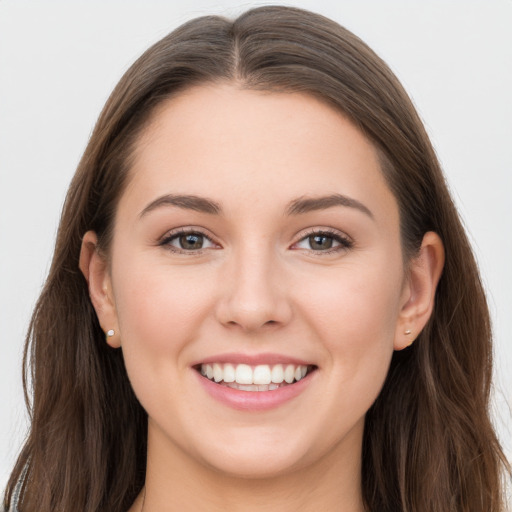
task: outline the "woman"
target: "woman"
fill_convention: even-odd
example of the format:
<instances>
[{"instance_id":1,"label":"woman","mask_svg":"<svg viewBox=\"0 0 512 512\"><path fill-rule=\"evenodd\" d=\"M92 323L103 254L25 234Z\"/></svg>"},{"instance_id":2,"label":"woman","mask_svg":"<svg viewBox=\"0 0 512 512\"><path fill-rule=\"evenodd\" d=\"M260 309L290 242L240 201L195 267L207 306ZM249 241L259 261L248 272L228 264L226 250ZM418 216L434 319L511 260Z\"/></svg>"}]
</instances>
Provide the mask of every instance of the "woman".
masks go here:
<instances>
[{"instance_id":1,"label":"woman","mask_svg":"<svg viewBox=\"0 0 512 512\"><path fill-rule=\"evenodd\" d=\"M126 73L106 104L70 188L65 205L50 275L32 318L27 347L34 388L31 432L11 476L5 499L7 509L104 511L200 510L503 511L500 477L508 466L487 415L491 372L491 338L486 303L475 262L430 142L407 95L384 63L354 35L321 16L292 8L266 7L249 11L233 22L213 16L188 22L148 50Z\"/></svg>"}]
</instances>

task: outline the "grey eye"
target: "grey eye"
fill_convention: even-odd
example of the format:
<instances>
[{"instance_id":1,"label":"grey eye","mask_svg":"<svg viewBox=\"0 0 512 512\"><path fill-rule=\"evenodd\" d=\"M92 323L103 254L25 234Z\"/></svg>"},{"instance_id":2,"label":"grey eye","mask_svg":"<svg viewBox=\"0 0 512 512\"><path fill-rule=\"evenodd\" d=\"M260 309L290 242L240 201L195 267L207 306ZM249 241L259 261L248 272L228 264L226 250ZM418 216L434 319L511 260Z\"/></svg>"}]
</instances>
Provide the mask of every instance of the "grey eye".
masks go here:
<instances>
[{"instance_id":1,"label":"grey eye","mask_svg":"<svg viewBox=\"0 0 512 512\"><path fill-rule=\"evenodd\" d=\"M304 238L296 244L297 248L310 250L317 251L326 251L337 247L343 245L337 236L331 234L323 233L314 233Z\"/></svg>"},{"instance_id":2,"label":"grey eye","mask_svg":"<svg viewBox=\"0 0 512 512\"><path fill-rule=\"evenodd\" d=\"M191 232L180 232L170 236L163 241L162 245L166 245L178 250L190 252L202 250L202 249L215 247L215 244L205 235L199 232L189 231Z\"/></svg>"},{"instance_id":3,"label":"grey eye","mask_svg":"<svg viewBox=\"0 0 512 512\"><path fill-rule=\"evenodd\" d=\"M186 250L197 250L203 248L204 239L203 235L197 234L184 234L179 236L178 240L180 248Z\"/></svg>"},{"instance_id":4,"label":"grey eye","mask_svg":"<svg viewBox=\"0 0 512 512\"><path fill-rule=\"evenodd\" d=\"M329 249L333 247L334 240L332 236L328 236L321 234L310 235L307 239L309 244L309 245L312 250L324 250Z\"/></svg>"},{"instance_id":5,"label":"grey eye","mask_svg":"<svg viewBox=\"0 0 512 512\"><path fill-rule=\"evenodd\" d=\"M350 239L341 234L321 231L317 231L309 234L303 238L297 243L294 246L295 249L303 249L316 252L324 252L328 253L334 251L352 248L352 243Z\"/></svg>"}]
</instances>

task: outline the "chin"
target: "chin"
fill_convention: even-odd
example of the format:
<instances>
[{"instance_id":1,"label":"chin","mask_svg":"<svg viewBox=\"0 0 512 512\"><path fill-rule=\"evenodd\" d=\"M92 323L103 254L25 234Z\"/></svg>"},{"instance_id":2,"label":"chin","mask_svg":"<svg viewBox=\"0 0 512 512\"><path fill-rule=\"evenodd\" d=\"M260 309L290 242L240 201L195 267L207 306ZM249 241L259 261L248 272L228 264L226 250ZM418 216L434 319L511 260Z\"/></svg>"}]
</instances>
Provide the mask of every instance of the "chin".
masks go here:
<instances>
[{"instance_id":1,"label":"chin","mask_svg":"<svg viewBox=\"0 0 512 512\"><path fill-rule=\"evenodd\" d=\"M275 448L272 450L258 450L257 448L228 454L222 460L207 460L208 466L218 473L221 473L230 478L255 479L263 480L287 475L300 469L304 464L304 458L294 453L283 453L279 450Z\"/></svg>"},{"instance_id":2,"label":"chin","mask_svg":"<svg viewBox=\"0 0 512 512\"><path fill-rule=\"evenodd\" d=\"M203 439L195 445L197 458L207 467L228 477L251 479L265 479L286 476L314 465L324 459L328 453L332 452L337 440L326 438L325 434L319 426L303 424L293 428L279 429L268 427L255 428L247 427L238 430L234 429L215 439ZM319 431L319 435L313 435Z\"/></svg>"}]
</instances>

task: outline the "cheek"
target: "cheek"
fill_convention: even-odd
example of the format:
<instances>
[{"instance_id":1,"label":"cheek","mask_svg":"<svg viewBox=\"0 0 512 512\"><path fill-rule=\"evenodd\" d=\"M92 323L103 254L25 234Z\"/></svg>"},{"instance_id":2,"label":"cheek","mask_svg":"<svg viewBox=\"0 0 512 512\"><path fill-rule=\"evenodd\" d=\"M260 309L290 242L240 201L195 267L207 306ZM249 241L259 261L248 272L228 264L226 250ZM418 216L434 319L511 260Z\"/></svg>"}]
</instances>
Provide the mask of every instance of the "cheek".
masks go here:
<instances>
[{"instance_id":1,"label":"cheek","mask_svg":"<svg viewBox=\"0 0 512 512\"><path fill-rule=\"evenodd\" d=\"M326 350L328 365L338 380L337 386L351 385L356 390L358 386L369 391L371 395L378 393L387 373L391 356L393 352L396 323L399 315L402 277L402 269L398 264L386 265L382 262L355 267L348 265L331 274L323 279L317 275L317 279L303 282L302 295L308 299L301 302L301 313L322 342ZM372 387L375 382L375 389L369 390L368 386Z\"/></svg>"},{"instance_id":2,"label":"cheek","mask_svg":"<svg viewBox=\"0 0 512 512\"><path fill-rule=\"evenodd\" d=\"M389 266L377 261L364 264L348 265L327 273L313 275L309 278L301 280L302 284L303 310L322 327L334 335L338 333L346 335L346 342L363 344L382 339L388 339L394 336L395 325L399 312L402 283L402 271L399 265Z\"/></svg>"},{"instance_id":3,"label":"cheek","mask_svg":"<svg viewBox=\"0 0 512 512\"><path fill-rule=\"evenodd\" d=\"M126 260L118 267L114 277L114 292L123 352L127 366L133 367L133 371L144 371L154 375L168 363L179 364L179 358L188 342L196 338L211 301L211 292L207 288L211 280L204 278L196 271L193 275L190 269L172 267L168 265L152 265Z\"/></svg>"},{"instance_id":4,"label":"cheek","mask_svg":"<svg viewBox=\"0 0 512 512\"><path fill-rule=\"evenodd\" d=\"M151 417L157 417L164 410L174 417L177 407L188 407L187 383L190 376L188 348L197 337L210 308L211 291L206 288L211 280L205 279L197 269L194 275L190 268L178 268L163 264L157 265L139 261L135 258L131 261L125 259L112 274L123 356L128 376L136 396Z\"/></svg>"},{"instance_id":5,"label":"cheek","mask_svg":"<svg viewBox=\"0 0 512 512\"><path fill-rule=\"evenodd\" d=\"M326 392L319 397L319 403L323 404L324 418L328 418L333 432L343 436L357 426L362 427L365 415L379 395L387 375L393 351L393 345L399 300L399 287L385 279L378 279L370 272L363 278L353 271L336 283L332 282L329 293L322 293L318 287L313 286L309 289L308 298L309 307L303 309L310 325L315 331L318 338L322 341L325 357L322 372L326 379Z\"/></svg>"}]
</instances>

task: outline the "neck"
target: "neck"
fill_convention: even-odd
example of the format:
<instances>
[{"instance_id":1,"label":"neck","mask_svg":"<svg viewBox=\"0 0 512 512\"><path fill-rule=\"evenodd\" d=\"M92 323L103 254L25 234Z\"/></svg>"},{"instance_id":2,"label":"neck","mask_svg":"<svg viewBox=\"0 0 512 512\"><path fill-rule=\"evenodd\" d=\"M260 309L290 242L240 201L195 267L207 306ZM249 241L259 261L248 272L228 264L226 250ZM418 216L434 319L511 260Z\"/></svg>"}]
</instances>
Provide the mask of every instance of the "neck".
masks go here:
<instances>
[{"instance_id":1,"label":"neck","mask_svg":"<svg viewBox=\"0 0 512 512\"><path fill-rule=\"evenodd\" d=\"M207 510L213 512L229 510L235 512L258 512L263 510L267 512L316 512L320 509L324 512L364 512L361 493L361 449L344 453L343 447L335 447L313 464L281 474L257 478L243 478L222 473L197 461L173 445L163 450L150 434L148 442L148 462L145 488L129 512L165 512Z\"/></svg>"}]
</instances>

